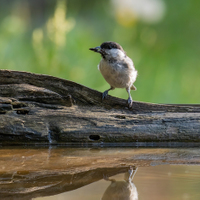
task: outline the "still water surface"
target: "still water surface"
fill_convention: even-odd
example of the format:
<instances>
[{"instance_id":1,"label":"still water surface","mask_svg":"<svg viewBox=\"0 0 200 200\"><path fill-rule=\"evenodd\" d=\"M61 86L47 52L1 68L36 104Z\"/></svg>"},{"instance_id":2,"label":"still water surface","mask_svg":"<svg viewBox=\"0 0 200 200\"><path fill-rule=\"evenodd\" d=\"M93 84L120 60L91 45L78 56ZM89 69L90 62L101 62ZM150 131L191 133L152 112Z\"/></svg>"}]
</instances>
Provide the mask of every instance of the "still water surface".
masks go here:
<instances>
[{"instance_id":1,"label":"still water surface","mask_svg":"<svg viewBox=\"0 0 200 200\"><path fill-rule=\"evenodd\" d=\"M115 148L97 149L53 148L47 149L43 148L25 149L16 148L14 149L0 149L0 199L11 200L25 199L44 200L94 200L98 199L107 200L162 200L200 200L200 149L153 149Z\"/></svg>"},{"instance_id":2,"label":"still water surface","mask_svg":"<svg viewBox=\"0 0 200 200\"><path fill-rule=\"evenodd\" d=\"M139 200L200 200L200 166L189 166L177 165L173 166L167 165L165 166L158 166L139 168L133 180L134 185L136 190L135 195ZM111 183L105 180L101 180L96 182L75 190L61 194L53 196L41 198L36 198L36 200L64 200L68 199L73 200L90 200L101 199L106 190ZM112 177L118 181L122 181L124 176L122 174ZM115 194L111 194L108 199L113 200L118 198L115 198ZM117 193L121 189L115 188L118 190L113 189L113 191ZM119 200L126 200L124 197ZM132 200L131 198L128 199Z\"/></svg>"}]
</instances>

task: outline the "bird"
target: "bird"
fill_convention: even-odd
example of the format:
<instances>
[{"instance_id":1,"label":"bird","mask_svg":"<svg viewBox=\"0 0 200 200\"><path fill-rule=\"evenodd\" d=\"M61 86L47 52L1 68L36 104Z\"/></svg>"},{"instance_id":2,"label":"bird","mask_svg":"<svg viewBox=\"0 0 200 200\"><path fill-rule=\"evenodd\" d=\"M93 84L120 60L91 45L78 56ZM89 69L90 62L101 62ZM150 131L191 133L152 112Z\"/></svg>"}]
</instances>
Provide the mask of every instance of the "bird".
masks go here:
<instances>
[{"instance_id":1,"label":"bird","mask_svg":"<svg viewBox=\"0 0 200 200\"><path fill-rule=\"evenodd\" d=\"M133 103L133 101L130 92L131 90L135 90L137 89L133 84L136 80L138 73L134 66L132 59L127 56L125 51L123 49L118 43L110 41L106 41L108 42L104 42L99 46L92 48L88 49L90 50L100 54L102 58L98 66L98 68L105 80L109 83L110 87L108 90L104 91L102 95L102 99L106 98L110 90L114 90L116 88L125 88L128 93L128 107L131 108Z\"/></svg>"},{"instance_id":2,"label":"bird","mask_svg":"<svg viewBox=\"0 0 200 200\"><path fill-rule=\"evenodd\" d=\"M119 181L105 177L103 178L107 181L111 181L111 183L106 190L103 195L101 199L102 200L138 200L138 194L137 189L134 183L133 182L133 178L135 175L137 171L137 167L135 170L131 169L127 171L124 175L124 179L123 181Z\"/></svg>"}]
</instances>

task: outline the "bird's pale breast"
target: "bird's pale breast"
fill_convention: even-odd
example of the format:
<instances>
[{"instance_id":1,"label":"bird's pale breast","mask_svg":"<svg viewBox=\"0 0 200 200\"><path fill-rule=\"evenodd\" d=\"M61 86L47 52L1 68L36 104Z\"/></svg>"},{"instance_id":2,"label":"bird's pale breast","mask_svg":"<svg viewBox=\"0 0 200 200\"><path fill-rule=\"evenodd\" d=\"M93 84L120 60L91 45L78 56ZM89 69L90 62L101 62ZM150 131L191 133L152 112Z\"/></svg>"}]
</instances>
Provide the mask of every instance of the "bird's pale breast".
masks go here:
<instances>
[{"instance_id":1,"label":"bird's pale breast","mask_svg":"<svg viewBox=\"0 0 200 200\"><path fill-rule=\"evenodd\" d=\"M103 59L102 59L99 65L99 69L101 73L105 79L112 87L117 88L125 88L129 87L135 82L137 74L137 72L134 68L132 65L132 67L128 67L125 65L126 63L111 64Z\"/></svg>"}]
</instances>

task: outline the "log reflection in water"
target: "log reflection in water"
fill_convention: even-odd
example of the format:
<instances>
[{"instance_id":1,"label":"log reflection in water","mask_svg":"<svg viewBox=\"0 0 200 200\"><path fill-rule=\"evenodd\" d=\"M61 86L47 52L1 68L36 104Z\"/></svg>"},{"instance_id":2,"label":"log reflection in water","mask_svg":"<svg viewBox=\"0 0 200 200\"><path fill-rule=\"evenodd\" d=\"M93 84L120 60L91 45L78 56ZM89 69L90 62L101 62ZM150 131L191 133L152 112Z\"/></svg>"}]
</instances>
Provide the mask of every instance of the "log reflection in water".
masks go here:
<instances>
[{"instance_id":1,"label":"log reflection in water","mask_svg":"<svg viewBox=\"0 0 200 200\"><path fill-rule=\"evenodd\" d=\"M37 148L28 148L30 149L18 148L6 149L0 148L0 199L8 200L15 199L25 200L43 196L49 196L76 189L99 180L105 176L109 177L121 173L126 173L130 166L142 167L147 166L169 164L200 164L199 156L200 152L199 148L195 149L151 149L111 148L95 148L91 149L87 148Z\"/></svg>"},{"instance_id":2,"label":"log reflection in water","mask_svg":"<svg viewBox=\"0 0 200 200\"><path fill-rule=\"evenodd\" d=\"M46 170L41 168L40 164L38 162L38 170L35 169L35 166L27 168L27 171L22 165L21 168L13 163L13 166L7 168L12 170L8 171L6 167L0 170L0 199L9 200L13 199L18 200L18 199L22 200L45 196L49 196L58 194L76 189L102 179L105 176L109 177L120 173L124 173L130 168L127 166L120 166L110 167L108 164L108 167L103 167L100 163L99 168L94 162L93 164L88 162L87 166L82 162L80 161L78 166L77 163L78 156L74 163L77 165L73 168L71 168L72 162L68 168L66 167L67 165L62 166L58 166L50 169L46 165ZM31 158L31 162L33 162L33 165L36 165L35 161L42 162L41 157L36 159ZM55 160L59 163L59 157ZM19 162L17 158L16 163ZM28 156L25 160L27 161ZM50 161L51 159L48 161L52 164ZM136 168L133 166L134 170ZM66 169L63 169L64 166ZM94 157L92 160L94 161Z\"/></svg>"}]
</instances>

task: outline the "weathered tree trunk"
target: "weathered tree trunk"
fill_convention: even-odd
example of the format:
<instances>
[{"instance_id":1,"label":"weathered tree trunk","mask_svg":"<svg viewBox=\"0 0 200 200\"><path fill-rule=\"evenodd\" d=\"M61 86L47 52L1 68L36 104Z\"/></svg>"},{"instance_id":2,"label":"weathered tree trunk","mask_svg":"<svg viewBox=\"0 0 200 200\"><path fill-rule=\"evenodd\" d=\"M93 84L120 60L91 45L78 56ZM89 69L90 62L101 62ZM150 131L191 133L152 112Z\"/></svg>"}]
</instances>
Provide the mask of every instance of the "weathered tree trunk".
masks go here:
<instances>
[{"instance_id":1,"label":"weathered tree trunk","mask_svg":"<svg viewBox=\"0 0 200 200\"><path fill-rule=\"evenodd\" d=\"M81 144L91 144L93 143L103 145L117 143L125 143L128 145L153 145L157 144L172 145L177 145L181 142L192 143L200 142L200 105L166 105L134 102L131 109L127 109L127 101L125 100L109 96L107 99L102 101L102 93L91 89L73 82L50 76L16 71L0 70L0 144L68 144L72 143Z\"/></svg>"}]
</instances>

